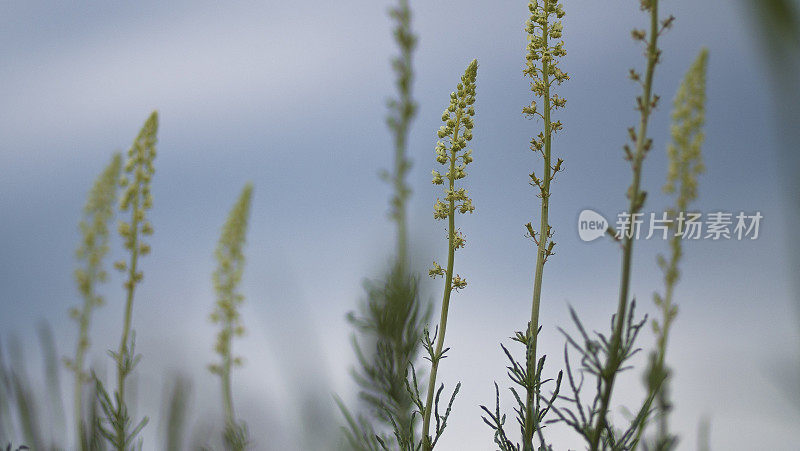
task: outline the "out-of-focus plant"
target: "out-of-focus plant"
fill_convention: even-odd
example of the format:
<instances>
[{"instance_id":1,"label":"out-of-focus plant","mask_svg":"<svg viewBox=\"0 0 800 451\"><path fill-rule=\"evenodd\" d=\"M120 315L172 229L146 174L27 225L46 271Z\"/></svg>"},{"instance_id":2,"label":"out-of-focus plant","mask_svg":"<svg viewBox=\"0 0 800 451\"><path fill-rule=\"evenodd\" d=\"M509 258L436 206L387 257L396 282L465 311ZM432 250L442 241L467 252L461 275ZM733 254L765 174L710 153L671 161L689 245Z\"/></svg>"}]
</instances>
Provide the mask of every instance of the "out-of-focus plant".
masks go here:
<instances>
[{"instance_id":1,"label":"out-of-focus plant","mask_svg":"<svg viewBox=\"0 0 800 451\"><path fill-rule=\"evenodd\" d=\"M698 175L704 172L701 149L704 138L703 126L705 121L706 79L708 52L703 49L687 73L676 95L672 117L672 141L667 148L669 163L667 182L663 188L665 193L675 195L675 205L665 213L669 222L670 244L670 257L658 256L658 264L664 274L664 293L654 293L654 301L660 313L660 319L653 319L652 324L656 337L656 347L651 353L645 380L649 394L640 412L646 418L654 403L657 431L652 450L671 450L677 445L677 437L669 432L668 417L672 407L669 398L669 386L671 371L666 364L666 353L670 329L678 311L674 298L675 287L680 277L679 264L683 255L684 216L691 202L697 198ZM634 444L638 442L645 428L643 424L638 430Z\"/></svg>"},{"instance_id":2,"label":"out-of-focus plant","mask_svg":"<svg viewBox=\"0 0 800 451\"><path fill-rule=\"evenodd\" d=\"M126 296L122 334L118 351L108 351L116 365L117 375L117 388L112 397L98 377L94 377L98 397L105 418L100 432L117 451L126 451L133 446L138 434L148 422L148 416L133 424L125 398L126 380L142 357L135 353L135 334L132 328L133 301L136 287L143 279L143 274L139 267L139 258L150 254L150 246L144 242L144 237L153 234L153 229L146 217L146 212L152 208L151 180L154 173L153 161L156 155L156 139L158 127L158 114L154 111L145 123L128 152L123 175L120 179L120 184L123 190L119 205L120 213L129 212L130 220L119 222L119 232L123 240L124 246L129 255L128 261L122 260L116 262L115 267L127 276L124 285ZM141 448L141 438L136 445Z\"/></svg>"},{"instance_id":3,"label":"out-of-focus plant","mask_svg":"<svg viewBox=\"0 0 800 451\"><path fill-rule=\"evenodd\" d=\"M364 353L360 344L355 339L353 343L360 369L353 372L354 378L361 388L360 396L369 407L367 415L354 416L339 399L338 402L347 422L345 433L348 444L354 449L382 449L380 443L404 442L411 439L413 421L413 403L405 385L405 377L417 356L423 327L421 323L430 316L430 308L420 311L424 304L419 298L419 290L416 278L395 264L382 282L365 282L367 300L362 310L366 315L358 317L351 313L348 317L364 338L370 338L374 347L369 354ZM400 439L385 433L385 429L393 427L392 422L397 422Z\"/></svg>"},{"instance_id":4,"label":"out-of-focus plant","mask_svg":"<svg viewBox=\"0 0 800 451\"><path fill-rule=\"evenodd\" d=\"M98 177L89 194L84 210L84 216L80 223L80 229L82 237L81 244L77 251L77 258L84 265L76 270L75 277L83 302L81 306L70 310L70 316L77 321L79 329L77 343L74 358L66 360L67 367L74 373L73 400L73 415L77 446L82 450L88 449L88 437L84 421L83 396L85 383L91 380L85 369L85 357L90 345L89 332L91 317L94 309L103 305L105 301L103 296L97 292L98 285L107 280L107 273L102 263L109 250L109 223L113 217L122 158L120 154L115 154L109 164Z\"/></svg>"},{"instance_id":5,"label":"out-of-focus plant","mask_svg":"<svg viewBox=\"0 0 800 451\"><path fill-rule=\"evenodd\" d=\"M220 376L222 387L222 396L225 420L224 442L229 449L237 451L245 449L249 442L246 424L237 422L233 405L231 375L233 367L242 365L242 358L233 355L232 341L235 336L242 336L245 332L239 309L245 297L238 290L242 278L245 260L243 251L252 196L252 184L247 184L243 189L237 201L232 208L226 221L215 253L218 265L213 275L214 288L217 295L217 302L211 317L212 322L221 326L214 349L220 358L220 362L208 366L211 372Z\"/></svg>"},{"instance_id":6,"label":"out-of-focus plant","mask_svg":"<svg viewBox=\"0 0 800 451\"><path fill-rule=\"evenodd\" d=\"M635 314L635 300L630 298L633 252L637 224L631 219L627 224L623 223L618 231L609 230L621 244L622 250L621 278L617 313L612 316L610 335L599 333L589 335L575 311L570 312L579 334L576 338L564 332L567 342L565 349L565 361L568 386L572 393L568 395L558 395L557 399L567 406L550 404L552 410L560 420L569 426L585 439L590 451L605 449L620 450L632 449L637 446L647 420L651 412L651 405L661 392L665 368L650 365L648 393L642 407L625 428L618 428L609 420L609 410L617 375L630 367L626 364L639 350L635 345L636 339L647 319L637 320ZM634 219L645 203L646 193L642 188L642 168L646 156L652 147L652 139L648 137L648 128L651 115L657 106L660 97L652 93L655 69L661 58L661 51L658 47L658 39L672 24L675 18L659 19L659 0L640 0L640 9L649 15L649 30L633 29L632 38L645 45L646 70L643 74L631 68L629 77L641 86L643 92L636 98L636 108L640 115L638 127L629 128L631 143L624 146L624 158L631 164L632 180L627 192L629 204L626 216ZM591 402L585 403L581 398L585 374L594 378L596 390ZM572 370L569 354L570 348L578 352L581 368L579 375ZM665 323L674 317L673 304L661 303L667 319L662 320L660 333L664 331ZM685 122L676 119L676 127L697 126L697 119L691 112ZM663 334L663 347L659 346L654 355L665 353L667 336ZM694 136L688 136L693 145ZM696 96L690 102L698 102Z\"/></svg>"},{"instance_id":7,"label":"out-of-focus plant","mask_svg":"<svg viewBox=\"0 0 800 451\"><path fill-rule=\"evenodd\" d=\"M800 155L797 151L797 144L800 140L800 130L796 127L800 119L800 55L800 3L796 0L743 0L749 6L746 17L754 19L756 37L764 48L765 61L769 64L775 111L774 125L779 139L779 166L781 170L786 200L788 204L786 223L787 227L786 243L792 250L789 257L790 273L800 273L800 246L793 233L794 226L800 219L800 181L796 175L800 169ZM790 368L785 388L793 397L796 407L800 408L800 360L796 360ZM794 284L797 319L800 326L800 279L794 278Z\"/></svg>"},{"instance_id":8,"label":"out-of-focus plant","mask_svg":"<svg viewBox=\"0 0 800 451\"><path fill-rule=\"evenodd\" d=\"M337 401L347 424L343 429L348 447L359 450L378 450L385 446L395 447L412 440L413 415L414 405L405 384L409 368L417 358L423 329L430 316L430 304L421 299L417 277L410 268L407 255L409 246L407 219L407 206L411 191L406 181L411 162L408 156L407 143L411 123L416 115L417 107L412 95L414 76L412 58L417 39L411 28L412 14L408 0L400 0L389 12L395 23L393 34L400 52L392 61L398 98L388 100L389 112L386 122L393 136L394 160L391 171L384 171L380 176L393 187L390 216L396 227L396 253L385 276L379 280L365 282L366 300L360 304L359 312L350 312L347 318L359 335L353 339L353 348L359 362L352 374L360 389L359 396L366 406L363 413L352 413L338 397ZM399 436L388 434L395 426Z\"/></svg>"},{"instance_id":9,"label":"out-of-focus plant","mask_svg":"<svg viewBox=\"0 0 800 451\"><path fill-rule=\"evenodd\" d=\"M407 143L411 124L417 113L417 104L413 97L412 89L414 80L413 55L418 40L411 27L412 12L408 0L399 0L397 5L388 11L395 24L393 35L401 54L392 60L392 67L395 73L395 84L397 91L397 98L388 100L389 114L386 120L393 137L394 151L393 169L391 173L383 171L382 178L391 184L394 190L391 200L391 218L395 221L397 234L396 245L396 258L399 265L405 266L407 262L408 246L407 205L411 190L406 179L412 164L408 156Z\"/></svg>"},{"instance_id":10,"label":"out-of-focus plant","mask_svg":"<svg viewBox=\"0 0 800 451\"><path fill-rule=\"evenodd\" d=\"M171 385L167 396L168 402L165 413L166 421L162 423L165 427L164 434L164 450L177 450L184 449L184 433L188 411L191 386L188 378L180 376L175 378Z\"/></svg>"},{"instance_id":11,"label":"out-of-focus plant","mask_svg":"<svg viewBox=\"0 0 800 451\"><path fill-rule=\"evenodd\" d=\"M745 0L749 3L754 17L757 21L763 42L778 64L785 62L797 63L798 56L797 52L800 47L800 8L796 0Z\"/></svg>"},{"instance_id":12,"label":"out-of-focus plant","mask_svg":"<svg viewBox=\"0 0 800 451\"><path fill-rule=\"evenodd\" d=\"M13 336L9 347L10 361L7 365L3 352L3 346L0 345L0 443L6 444L17 443L19 447L26 446L36 450L56 450L63 449L66 442L65 419L60 379L61 362L52 330L47 323L41 323L38 329L39 342L41 354L44 386L35 382L36 378L31 377L27 370L28 357L20 341ZM96 433L90 422L85 434L90 435ZM98 451L105 450L102 445L90 449ZM68 449L79 448L75 446Z\"/></svg>"}]
</instances>

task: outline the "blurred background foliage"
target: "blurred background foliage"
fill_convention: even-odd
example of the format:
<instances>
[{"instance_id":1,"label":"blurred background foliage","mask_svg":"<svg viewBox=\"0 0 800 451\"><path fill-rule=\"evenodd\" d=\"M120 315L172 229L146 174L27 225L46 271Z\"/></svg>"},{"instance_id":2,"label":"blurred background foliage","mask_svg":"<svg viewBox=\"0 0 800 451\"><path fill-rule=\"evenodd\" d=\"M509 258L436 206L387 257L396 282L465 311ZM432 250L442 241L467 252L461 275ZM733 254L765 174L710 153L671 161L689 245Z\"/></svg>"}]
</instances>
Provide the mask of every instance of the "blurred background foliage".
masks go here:
<instances>
[{"instance_id":1,"label":"blurred background foliage","mask_svg":"<svg viewBox=\"0 0 800 451\"><path fill-rule=\"evenodd\" d=\"M786 238L787 245L792 250L790 254L794 284L798 328L800 328L800 241L795 234L800 221L800 140L800 2L791 0L746 0L753 17L754 34L764 49L765 63L770 66L772 78L771 84L776 121L774 127L779 139L780 153L779 172L782 178L786 203L790 209L787 213L788 222L787 227L789 234ZM800 352L793 361L789 360L785 377L779 375L782 387L794 401L796 406L800 410Z\"/></svg>"}]
</instances>

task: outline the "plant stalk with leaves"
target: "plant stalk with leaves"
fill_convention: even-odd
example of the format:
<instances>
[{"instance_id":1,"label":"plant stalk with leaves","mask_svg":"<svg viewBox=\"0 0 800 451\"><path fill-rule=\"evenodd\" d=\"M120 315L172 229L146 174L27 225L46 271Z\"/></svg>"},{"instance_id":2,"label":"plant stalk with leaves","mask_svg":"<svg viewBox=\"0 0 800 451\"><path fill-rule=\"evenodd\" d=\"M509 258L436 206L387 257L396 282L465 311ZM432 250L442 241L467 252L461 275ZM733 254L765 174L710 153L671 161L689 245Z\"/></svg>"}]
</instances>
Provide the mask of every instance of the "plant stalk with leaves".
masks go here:
<instances>
[{"instance_id":1,"label":"plant stalk with leaves","mask_svg":"<svg viewBox=\"0 0 800 451\"><path fill-rule=\"evenodd\" d=\"M142 240L153 233L153 229L146 217L146 212L152 208L152 197L150 185L154 170L153 161L156 155L155 145L158 126L158 112L153 112L147 120L128 152L128 156L120 182L123 191L119 206L120 212L130 212L130 220L120 222L119 229L125 248L130 254L129 261L117 261L114 266L128 276L124 284L126 299L124 310L123 330L118 351L108 351L116 363L117 375L117 388L113 400L97 377L94 378L100 403L110 429L103 427L100 431L116 450L123 451L129 449L138 434L148 421L146 416L131 429L131 421L125 400L125 386L127 378L140 360L141 356L135 354L135 340L132 328L132 315L135 290L137 285L143 278L143 273L138 269L139 258L149 254L150 246Z\"/></svg>"},{"instance_id":2,"label":"plant stalk with leaves","mask_svg":"<svg viewBox=\"0 0 800 451\"><path fill-rule=\"evenodd\" d=\"M703 48L685 76L676 96L672 115L671 142L668 146L669 169L666 183L663 189L665 193L676 195L675 204L666 214L670 221L670 254L668 259L662 255L658 255L658 264L664 274L664 294L654 293L654 301L661 313L661 321L654 319L652 324L656 337L656 347L651 354L646 380L649 395L642 410L646 412L650 411L652 402L656 402L657 430L654 449L661 450L673 449L678 439L669 433L668 415L671 408L668 391L671 372L665 362L669 332L678 310L673 300L675 287L680 277L679 264L683 255L684 216L690 203L697 198L698 175L704 172L701 149L704 138L703 127L705 119L706 79L708 52ZM636 442L638 443L645 425L638 430Z\"/></svg>"},{"instance_id":3,"label":"plant stalk with leaves","mask_svg":"<svg viewBox=\"0 0 800 451\"><path fill-rule=\"evenodd\" d=\"M541 384L541 369L537 369L537 349L539 325L539 315L544 264L553 253L555 243L552 239L553 232L549 222L550 183L561 168L563 160L559 158L553 166L551 158L552 135L563 127L561 121L551 121L552 112L565 106L567 100L556 95L551 96L551 88L570 78L558 66L558 58L565 56L564 43L561 39L563 27L561 19L564 15L563 7L558 0L533 0L528 4L531 16L526 28L529 36L527 63L524 73L532 79L531 88L535 95L543 100L543 111L539 112L535 101L523 111L527 116L542 118L545 130L531 141L531 150L542 154L544 162L542 178L537 177L534 171L530 174L531 184L538 188L541 201L540 224L538 237L530 222L526 225L529 234L537 245L537 255L532 300L531 317L527 332L526 373L525 387L527 392L523 431L523 450L533 450L533 432L540 429L539 389ZM557 40L551 45L551 40Z\"/></svg>"},{"instance_id":4,"label":"plant stalk with leaves","mask_svg":"<svg viewBox=\"0 0 800 451\"><path fill-rule=\"evenodd\" d=\"M343 428L349 447L359 450L379 450L393 441L392 437L385 434L385 430L394 428L397 447L413 440L413 402L406 388L406 376L412 363L416 360L423 329L430 316L430 304L421 300L417 276L410 271L408 257L407 205L411 192L406 180L411 163L407 154L407 141L411 123L416 115L417 107L412 95L413 73L412 58L417 39L411 28L411 9L407 0L399 0L389 13L396 25L392 32L401 54L392 60L397 97L388 101L389 113L386 122L393 136L394 160L391 172L383 171L380 177L393 187L390 218L396 223L396 254L383 280L365 281L366 301L362 303L358 312L350 312L347 318L361 337L353 339L353 348L357 356L359 368L353 370L353 376L360 388L359 396L367 407L367 411L358 415L352 414L340 399L336 399L348 426Z\"/></svg>"},{"instance_id":5,"label":"plant stalk with leaves","mask_svg":"<svg viewBox=\"0 0 800 451\"><path fill-rule=\"evenodd\" d=\"M650 15L650 31L633 29L632 38L645 44L646 69L644 77L634 69L630 69L630 78L641 85L642 94L637 97L637 109L640 114L638 129L632 127L628 129L633 148L628 143L624 147L625 160L630 163L633 175L627 194L629 205L626 215L629 221L620 223L622 229L616 232L611 228L607 230L621 242L622 252L621 277L617 313L611 317L611 335L596 332L590 336L574 310L570 309L571 317L581 336L574 338L560 328L567 341L564 352L566 379L571 395L558 395L557 399L567 402L566 406L549 405L557 417L583 437L591 451L603 449L623 450L635 447L642 428L650 411L644 408L637 413L626 429L618 430L609 422L608 415L616 376L628 367L624 364L640 350L635 347L635 341L647 320L647 315L641 320L635 320L635 299L629 300L633 247L637 224L634 220L644 205L646 194L641 188L642 163L652 146L652 140L647 136L650 117L660 98L652 93L655 68L659 61L661 52L657 46L659 36L670 27L674 19L659 20L657 0L640 0L641 9ZM587 373L596 379L596 391L591 402L584 404L581 398L584 377ZM581 374L577 375L572 370L569 353L570 349L576 350L580 356ZM651 394L645 404L653 400Z\"/></svg>"},{"instance_id":6,"label":"plant stalk with leaves","mask_svg":"<svg viewBox=\"0 0 800 451\"><path fill-rule=\"evenodd\" d=\"M673 17L659 22L658 0L640 0L641 9L649 14L650 20L649 33L642 30L633 30L632 35L635 40L646 43L646 70L643 80L639 73L631 68L630 77L641 85L642 93L637 99L637 109L640 114L638 129L630 128L629 133L634 146L633 151L628 144L624 146L626 160L631 164L633 179L627 193L629 204L628 214L632 217L641 210L645 202L646 194L641 188L641 176L643 162L652 145L652 140L647 136L650 116L657 105L659 97L652 94L655 68L660 59L661 51L658 47L658 37L671 25ZM596 421L589 433L588 439L590 450L595 451L601 448L601 441L609 428L607 416L616 376L627 358L626 351L632 351L633 339L626 340L626 336L635 338L635 334L626 334L626 324L632 324L632 313L633 307L629 308L629 293L631 274L635 225L631 223L630 230L620 231L622 236L622 270L617 313L614 317L606 361L601 371L598 389L599 395L599 409L596 413Z\"/></svg>"},{"instance_id":7,"label":"plant stalk with leaves","mask_svg":"<svg viewBox=\"0 0 800 451\"><path fill-rule=\"evenodd\" d=\"M434 218L438 220L448 219L448 260L446 270L434 261L433 268L428 272L431 277L444 276L445 283L439 324L432 340L426 329L423 338L423 344L428 352L431 368L424 407L420 412L423 418L422 437L423 451L432 450L444 429L452 402L460 386L460 382L456 387L443 420L440 423L438 412L436 416L437 424L434 438L429 434L434 403L434 395L436 391L437 409L439 394L443 388L436 390L436 381L439 363L449 348L445 349L444 345L451 291L466 288L467 281L454 272L454 252L465 245L465 237L455 226L455 213L473 213L474 207L464 188L456 188L456 181L467 177L466 168L473 160L471 149L466 149L467 144L473 137L475 96L476 92L477 60L472 60L457 86L457 91L451 92L449 105L442 115L443 126L438 130L438 141L436 147L436 161L449 169L444 175L435 170L432 171L434 185L444 185L446 179L445 201L437 199L434 208ZM436 341L435 349L432 341Z\"/></svg>"},{"instance_id":8,"label":"plant stalk with leaves","mask_svg":"<svg viewBox=\"0 0 800 451\"><path fill-rule=\"evenodd\" d=\"M107 274L102 263L109 250L109 223L113 217L122 157L116 153L111 161L95 181L84 209L84 217L80 223L82 240L75 256L85 265L75 271L75 277L83 302L80 308L70 309L70 316L77 321L79 328L78 338L74 358L66 360L67 367L74 373L73 412L77 446L82 450L87 449L87 440L83 416L83 386L90 379L84 368L86 353L90 345L89 330L92 313L94 309L103 305L105 300L97 291L97 285L107 280Z\"/></svg>"},{"instance_id":9,"label":"plant stalk with leaves","mask_svg":"<svg viewBox=\"0 0 800 451\"><path fill-rule=\"evenodd\" d=\"M537 433L542 447L547 448L542 431L542 423L548 407L542 408L540 392L544 382L541 378L545 357L537 358L537 348L539 327L539 315L544 264L554 251L553 231L549 223L549 210L550 186L556 174L562 170L563 159L558 158L556 163L552 164L552 135L563 127L561 121L552 121L552 112L565 106L567 100L551 93L551 88L569 79L568 75L559 68L559 58L566 55L562 38L563 26L561 20L565 15L562 4L557 0L530 0L528 7L530 15L526 25L526 31L528 35L525 75L531 78L531 91L542 100L543 107L540 111L535 100L522 111L528 117L542 119L544 130L531 140L530 150L542 155L544 165L541 179L534 172L530 174L530 184L538 189L537 197L541 199L540 224L538 234L530 222L526 224L527 233L537 245L537 256L535 269L530 321L526 332L517 332L513 339L524 345L526 350L525 365L518 363L507 348L501 344L503 350L512 365L508 367L510 380L525 390L524 402L514 386L511 390L518 404L515 410L521 428L522 446L512 442L504 429L505 415L500 414L499 389L495 383L497 394L495 412L482 405L481 407L488 416L482 419L494 430L494 441L502 451L522 450L530 451L534 449L533 438ZM556 398L560 384L560 373L551 402Z\"/></svg>"}]
</instances>

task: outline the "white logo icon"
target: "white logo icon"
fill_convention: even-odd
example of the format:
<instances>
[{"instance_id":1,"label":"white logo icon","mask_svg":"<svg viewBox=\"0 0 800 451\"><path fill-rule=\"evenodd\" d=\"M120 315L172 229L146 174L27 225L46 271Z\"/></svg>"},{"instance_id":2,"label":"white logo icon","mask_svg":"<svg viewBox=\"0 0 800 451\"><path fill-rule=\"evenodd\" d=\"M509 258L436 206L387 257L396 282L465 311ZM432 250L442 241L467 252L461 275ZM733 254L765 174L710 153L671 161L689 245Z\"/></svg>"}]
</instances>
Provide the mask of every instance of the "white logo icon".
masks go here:
<instances>
[{"instance_id":1,"label":"white logo icon","mask_svg":"<svg viewBox=\"0 0 800 451\"><path fill-rule=\"evenodd\" d=\"M592 241L604 235L608 228L608 222L601 214L590 209L581 210L578 220L578 231L580 239L586 242Z\"/></svg>"}]
</instances>

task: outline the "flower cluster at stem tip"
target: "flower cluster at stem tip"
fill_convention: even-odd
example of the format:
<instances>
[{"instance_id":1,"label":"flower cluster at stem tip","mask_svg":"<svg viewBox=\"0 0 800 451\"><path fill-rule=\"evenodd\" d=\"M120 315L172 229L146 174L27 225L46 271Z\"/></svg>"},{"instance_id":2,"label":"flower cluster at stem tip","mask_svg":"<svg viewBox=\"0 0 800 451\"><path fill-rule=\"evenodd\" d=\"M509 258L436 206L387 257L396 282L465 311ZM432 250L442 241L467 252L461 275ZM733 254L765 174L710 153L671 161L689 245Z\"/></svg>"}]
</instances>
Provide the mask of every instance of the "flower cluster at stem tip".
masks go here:
<instances>
[{"instance_id":1,"label":"flower cluster at stem tip","mask_svg":"<svg viewBox=\"0 0 800 451\"><path fill-rule=\"evenodd\" d=\"M703 126L705 122L705 74L708 57L708 51L703 49L691 67L679 89L674 102L674 109L672 115L673 123L671 127L672 142L668 146L667 150L669 161L667 181L663 191L669 194L679 191L678 203L682 207L697 198L697 176L705 171L705 167L702 160L701 149L704 139Z\"/></svg>"},{"instance_id":2,"label":"flower cluster at stem tip","mask_svg":"<svg viewBox=\"0 0 800 451\"><path fill-rule=\"evenodd\" d=\"M111 162L100 175L91 189L84 211L84 216L79 225L82 236L81 245L76 252L77 259L85 262L85 268L76 269L75 276L79 290L82 296L90 301L91 306L100 306L104 304L104 298L93 290L95 282L104 282L107 278L107 273L102 267L102 260L109 251L109 243L108 223L114 214L113 204L116 196L116 188L121 162L120 154L115 154ZM73 318L77 318L81 315L77 309L72 309L70 314Z\"/></svg>"},{"instance_id":3,"label":"flower cluster at stem tip","mask_svg":"<svg viewBox=\"0 0 800 451\"><path fill-rule=\"evenodd\" d=\"M450 94L450 101L442 116L443 125L438 131L438 140L435 147L436 161L448 168L444 175L436 170L432 171L433 178L432 183L436 185L445 185L445 179L447 183L444 200L438 198L434 206L434 218L438 220L450 219L450 225L448 233L451 252L464 247L466 241L464 235L454 228L453 216L457 211L463 214L473 212L475 208L465 188L456 188L456 181L465 178L467 165L473 162L472 149L467 149L467 143L472 140L475 111L474 107L476 90L477 60L473 60L467 67L456 90ZM443 276L448 272L435 262L429 272L430 277ZM452 288L459 289L466 287L466 281L457 275L452 278Z\"/></svg>"},{"instance_id":4,"label":"flower cluster at stem tip","mask_svg":"<svg viewBox=\"0 0 800 451\"><path fill-rule=\"evenodd\" d=\"M214 349L216 353L220 355L224 361L230 360L234 366L242 366L242 358L231 356L231 338L244 335L245 329L242 323L239 307L244 302L244 297L239 291L239 287L243 274L245 257L243 252L253 189L252 184L248 183L243 189L238 200L231 210L223 228L222 233L215 254L218 263L218 267L213 274L213 281L218 300L210 318L213 323L222 324ZM225 371L222 365L213 364L208 367L212 373L221 374Z\"/></svg>"},{"instance_id":5,"label":"flower cluster at stem tip","mask_svg":"<svg viewBox=\"0 0 800 451\"><path fill-rule=\"evenodd\" d=\"M146 122L127 154L127 159L123 169L125 173L120 180L120 185L123 189L119 207L121 211L132 211L130 222L123 221L119 223L119 232L123 239L125 248L133 254L141 256L149 254L150 246L141 239L140 234L145 236L152 235L153 231L152 226L145 216L146 211L152 208L153 201L150 184L154 171L153 161L156 155L155 143L158 126L158 117L157 112L153 112ZM143 278L141 271L137 271L125 284L128 289ZM126 261L117 261L114 266L121 271L128 271Z\"/></svg>"},{"instance_id":6,"label":"flower cluster at stem tip","mask_svg":"<svg viewBox=\"0 0 800 451\"><path fill-rule=\"evenodd\" d=\"M436 185L443 185L446 178L450 185L445 190L445 200L437 199L434 209L434 219L447 219L456 207L461 214L474 211L474 207L464 188L455 189L455 181L466 177L466 166L473 161L472 149L465 150L468 142L472 140L472 131L474 124L475 83L477 72L477 61L473 60L468 67L457 86L457 91L450 93L450 104L442 115L443 126L438 131L438 141L435 148L436 162L449 167L445 174L432 170L433 179L432 183Z\"/></svg>"},{"instance_id":7,"label":"flower cluster at stem tip","mask_svg":"<svg viewBox=\"0 0 800 451\"><path fill-rule=\"evenodd\" d=\"M565 45L562 39L563 27L561 20L565 14L562 4L557 0L531 0L529 4L530 18L527 23L528 40L526 62L524 74L532 79L531 89L537 97L544 97L549 93L549 89L554 83L558 85L569 79L569 75L558 67L558 59L566 55ZM567 100L555 94L549 99L550 110L556 110L564 107ZM537 116L545 120L545 115L537 109L536 101L532 101L531 105L523 109L523 113L531 117ZM544 134L540 133L538 137L532 140L532 150L541 151L545 140ZM562 129L562 124L559 120L550 123L551 134ZM552 46L550 39L557 40ZM556 20L552 20L550 16L555 16Z\"/></svg>"}]
</instances>

